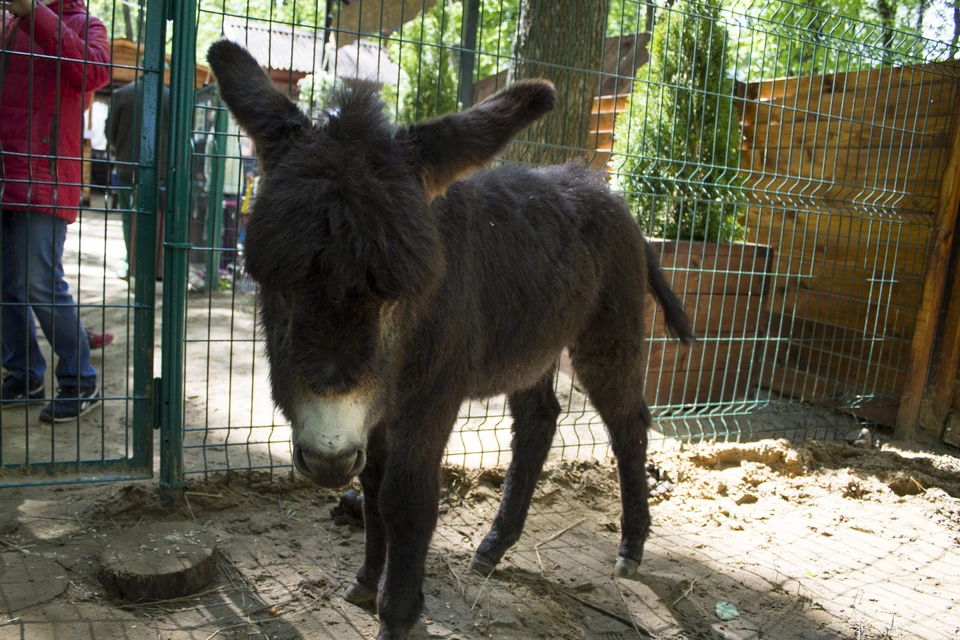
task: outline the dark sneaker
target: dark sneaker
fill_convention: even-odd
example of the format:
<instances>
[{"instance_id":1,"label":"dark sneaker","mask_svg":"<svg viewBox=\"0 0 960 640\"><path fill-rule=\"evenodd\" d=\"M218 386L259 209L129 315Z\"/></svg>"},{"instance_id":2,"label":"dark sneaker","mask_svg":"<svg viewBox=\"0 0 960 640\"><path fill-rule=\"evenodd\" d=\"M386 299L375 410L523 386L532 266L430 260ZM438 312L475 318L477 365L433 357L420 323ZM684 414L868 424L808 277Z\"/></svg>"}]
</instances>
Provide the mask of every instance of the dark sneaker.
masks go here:
<instances>
[{"instance_id":1,"label":"dark sneaker","mask_svg":"<svg viewBox=\"0 0 960 640\"><path fill-rule=\"evenodd\" d=\"M45 398L44 384L42 380L28 384L23 380L16 378L9 374L3 381L0 390L0 407L4 409L12 407L24 405L30 400L41 400Z\"/></svg>"},{"instance_id":2,"label":"dark sneaker","mask_svg":"<svg viewBox=\"0 0 960 640\"><path fill-rule=\"evenodd\" d=\"M39 416L40 420L47 423L62 422L74 420L86 414L98 406L101 402L99 389L95 386L87 388L83 388L72 385L59 387L57 397L42 410Z\"/></svg>"}]
</instances>

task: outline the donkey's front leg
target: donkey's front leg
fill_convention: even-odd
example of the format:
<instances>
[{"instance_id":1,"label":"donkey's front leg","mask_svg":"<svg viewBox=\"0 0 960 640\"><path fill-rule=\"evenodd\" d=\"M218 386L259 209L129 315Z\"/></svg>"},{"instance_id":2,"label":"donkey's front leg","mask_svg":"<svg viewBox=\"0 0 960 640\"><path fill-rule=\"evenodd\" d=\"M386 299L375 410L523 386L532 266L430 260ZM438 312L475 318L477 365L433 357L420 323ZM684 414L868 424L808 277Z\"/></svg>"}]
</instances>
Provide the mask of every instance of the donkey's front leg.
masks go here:
<instances>
[{"instance_id":1,"label":"donkey's front leg","mask_svg":"<svg viewBox=\"0 0 960 640\"><path fill-rule=\"evenodd\" d=\"M426 553L437 522L440 483L439 470L447 435L456 415L455 406L451 415L445 415L433 424L420 424L418 429L408 422L402 420L389 435L389 457L380 490L379 506L387 537L387 559L378 597L378 611L380 618L379 640L401 640L406 638L420 615L423 605L422 583L424 578Z\"/></svg>"},{"instance_id":2,"label":"donkey's front leg","mask_svg":"<svg viewBox=\"0 0 960 640\"><path fill-rule=\"evenodd\" d=\"M359 477L363 491L363 509L365 544L365 556L355 582L346 589L344 597L348 602L367 609L376 609L377 591L386 558L386 536L379 508L379 493L386 462L386 434L384 425L380 425L374 429L368 440L366 465Z\"/></svg>"}]
</instances>

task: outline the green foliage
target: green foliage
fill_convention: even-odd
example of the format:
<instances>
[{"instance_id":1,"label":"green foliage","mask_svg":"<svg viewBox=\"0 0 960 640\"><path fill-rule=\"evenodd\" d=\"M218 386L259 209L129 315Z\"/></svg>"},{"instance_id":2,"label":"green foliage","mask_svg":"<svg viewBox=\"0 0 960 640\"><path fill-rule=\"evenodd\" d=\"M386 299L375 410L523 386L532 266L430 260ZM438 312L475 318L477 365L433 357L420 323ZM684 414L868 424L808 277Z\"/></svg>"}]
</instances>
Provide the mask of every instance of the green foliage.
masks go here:
<instances>
[{"instance_id":1,"label":"green foliage","mask_svg":"<svg viewBox=\"0 0 960 640\"><path fill-rule=\"evenodd\" d=\"M745 230L739 218L743 212L742 179L738 170L742 134L733 101L734 82L729 73L730 63L726 29L719 20L720 9L695 0L683 0L655 26L649 60L634 83L629 112L619 116L615 132L614 166L618 168L619 184L643 227L652 235L670 238L719 242L742 239Z\"/></svg>"},{"instance_id":2,"label":"green foliage","mask_svg":"<svg viewBox=\"0 0 960 640\"><path fill-rule=\"evenodd\" d=\"M866 4L865 0L804 0L802 4L776 3L744 6L752 20L745 25L734 38L738 63L742 65L739 75L753 80L841 71L852 68L862 53L840 45L849 23L845 16L858 16ZM737 11L742 3L735 3L732 9Z\"/></svg>"},{"instance_id":3,"label":"green foliage","mask_svg":"<svg viewBox=\"0 0 960 640\"><path fill-rule=\"evenodd\" d=\"M646 21L647 3L641 0L611 0L609 4L606 33L607 37L611 37L644 32L646 31Z\"/></svg>"},{"instance_id":4,"label":"green foliage","mask_svg":"<svg viewBox=\"0 0 960 640\"><path fill-rule=\"evenodd\" d=\"M942 9L938 4L919 0L803 0L797 3L783 2L758 3L753 0L734 0L729 5L731 36L738 63L737 78L751 81L778 77L858 71L893 64L910 64L944 57L946 47L922 37L940 35L935 26L944 22L937 12Z\"/></svg>"},{"instance_id":5,"label":"green foliage","mask_svg":"<svg viewBox=\"0 0 960 640\"><path fill-rule=\"evenodd\" d=\"M311 118L316 119L326 97L336 88L342 84L341 80L332 74L319 69L316 73L307 75L298 81L299 100L303 109Z\"/></svg>"},{"instance_id":6,"label":"green foliage","mask_svg":"<svg viewBox=\"0 0 960 640\"><path fill-rule=\"evenodd\" d=\"M108 37L112 40L126 37L135 42L142 42L145 36L146 5L148 0L86 0L85 4L91 16L95 16L106 26ZM130 33L127 32L127 22L125 18L125 12L129 14L130 20Z\"/></svg>"},{"instance_id":7,"label":"green foliage","mask_svg":"<svg viewBox=\"0 0 960 640\"><path fill-rule=\"evenodd\" d=\"M440 0L429 9L403 25L389 41L387 48L391 57L401 68L400 87L384 87L385 99L400 121L409 123L420 119L454 111L461 107L458 101L461 35L463 22L463 5L461 1ZM506 70L510 66L516 40L517 20L521 5L520 0L481 0L478 33L478 52L473 80L486 78ZM606 35L613 36L643 31L646 24L646 4L639 0L610 0Z\"/></svg>"},{"instance_id":8,"label":"green foliage","mask_svg":"<svg viewBox=\"0 0 960 640\"><path fill-rule=\"evenodd\" d=\"M389 39L387 46L389 55L401 68L399 87L384 86L384 96L399 121L407 123L455 111L461 106L458 101L460 66L460 51L463 22L463 5L461 1L439 0L432 7L404 25ZM518 0L481 0L474 77L471 82L499 73L507 68L515 39Z\"/></svg>"},{"instance_id":9,"label":"green foliage","mask_svg":"<svg viewBox=\"0 0 960 640\"><path fill-rule=\"evenodd\" d=\"M440 0L429 9L404 25L388 40L387 49L392 59L397 62L401 70L399 86L384 86L384 99L396 112L396 117L400 122L409 123L458 110L459 57L454 49L460 43L463 13L462 2L447 2Z\"/></svg>"}]
</instances>

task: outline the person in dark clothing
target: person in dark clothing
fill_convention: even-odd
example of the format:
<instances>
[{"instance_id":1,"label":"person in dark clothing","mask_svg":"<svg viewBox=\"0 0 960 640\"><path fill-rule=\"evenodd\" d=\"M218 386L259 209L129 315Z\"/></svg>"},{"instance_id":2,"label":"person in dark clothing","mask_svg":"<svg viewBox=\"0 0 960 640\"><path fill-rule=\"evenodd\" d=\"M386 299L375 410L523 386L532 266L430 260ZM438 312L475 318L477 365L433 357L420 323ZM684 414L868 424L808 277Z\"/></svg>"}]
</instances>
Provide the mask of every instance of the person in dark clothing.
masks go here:
<instances>
[{"instance_id":1,"label":"person in dark clothing","mask_svg":"<svg viewBox=\"0 0 960 640\"><path fill-rule=\"evenodd\" d=\"M121 275L122 279L127 279L133 266L130 262L132 254L131 247L133 242L134 190L137 180L135 165L139 158L139 144L143 110L142 95L142 83L138 80L113 92L106 130L107 139L113 150L113 155L117 163L115 167L119 184L119 206L122 211L123 230L127 256L124 271ZM164 85L162 100L161 127L159 145L158 178L161 188L164 188L166 173L167 140L169 113L169 89Z\"/></svg>"}]
</instances>

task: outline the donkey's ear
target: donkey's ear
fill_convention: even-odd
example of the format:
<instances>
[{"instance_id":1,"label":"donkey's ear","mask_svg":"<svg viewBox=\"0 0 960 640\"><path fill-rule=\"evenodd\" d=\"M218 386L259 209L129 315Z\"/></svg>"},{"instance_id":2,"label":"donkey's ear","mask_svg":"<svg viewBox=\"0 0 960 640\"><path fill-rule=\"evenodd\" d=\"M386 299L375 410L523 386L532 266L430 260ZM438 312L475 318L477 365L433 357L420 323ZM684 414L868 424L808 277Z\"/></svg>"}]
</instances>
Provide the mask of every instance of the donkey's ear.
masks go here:
<instances>
[{"instance_id":1,"label":"donkey's ear","mask_svg":"<svg viewBox=\"0 0 960 640\"><path fill-rule=\"evenodd\" d=\"M556 96L555 87L547 80L524 80L505 88L465 111L411 126L406 131L417 150L420 176L430 196L444 191L446 187L464 175L488 163L523 129L553 108Z\"/></svg>"},{"instance_id":2,"label":"donkey's ear","mask_svg":"<svg viewBox=\"0 0 960 640\"><path fill-rule=\"evenodd\" d=\"M221 97L238 123L254 140L262 170L268 171L275 162L279 152L283 150L295 134L311 126L310 121L290 99L278 90L250 53L243 47L227 40L216 41L208 50L207 58L218 83Z\"/></svg>"}]
</instances>

